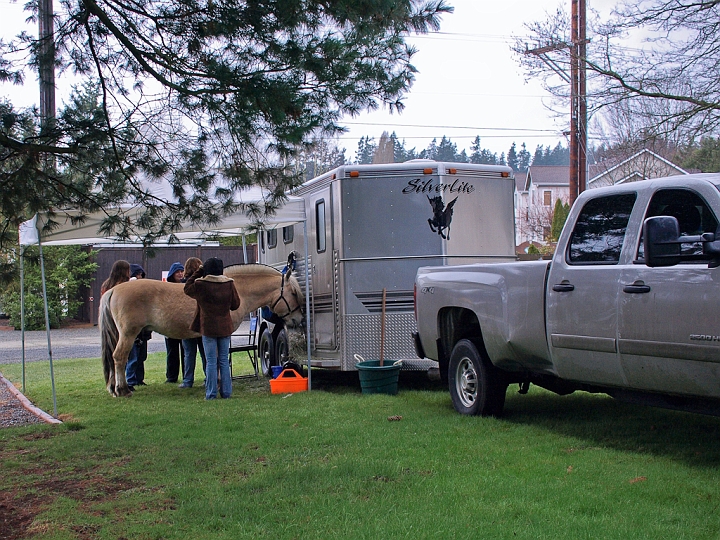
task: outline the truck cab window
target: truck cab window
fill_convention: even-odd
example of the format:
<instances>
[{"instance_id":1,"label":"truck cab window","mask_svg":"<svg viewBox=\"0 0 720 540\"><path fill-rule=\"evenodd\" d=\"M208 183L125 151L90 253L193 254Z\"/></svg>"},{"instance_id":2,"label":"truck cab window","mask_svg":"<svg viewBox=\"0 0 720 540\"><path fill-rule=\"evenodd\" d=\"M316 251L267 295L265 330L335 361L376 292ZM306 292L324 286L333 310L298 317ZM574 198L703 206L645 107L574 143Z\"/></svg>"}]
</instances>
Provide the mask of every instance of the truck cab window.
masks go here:
<instances>
[{"instance_id":1,"label":"truck cab window","mask_svg":"<svg viewBox=\"0 0 720 540\"><path fill-rule=\"evenodd\" d=\"M581 211L570 239L566 256L569 264L618 264L628 223L636 198L635 192L604 197L600 197L587 201Z\"/></svg>"},{"instance_id":2,"label":"truck cab window","mask_svg":"<svg viewBox=\"0 0 720 540\"><path fill-rule=\"evenodd\" d=\"M717 232L718 221L702 197L693 191L681 189L664 189L655 193L650 202L644 219L657 216L672 216L678 220L680 234L684 236L691 235L699 235L705 232ZM681 244L681 256L694 256L683 261L689 262L708 261L709 257L703 258L703 250L701 242ZM642 234L636 255L639 260L644 260L644 249Z\"/></svg>"},{"instance_id":3,"label":"truck cab window","mask_svg":"<svg viewBox=\"0 0 720 540\"><path fill-rule=\"evenodd\" d=\"M326 228L325 205L325 200L321 200L316 203L316 242L316 249L319 254L326 250Z\"/></svg>"}]
</instances>

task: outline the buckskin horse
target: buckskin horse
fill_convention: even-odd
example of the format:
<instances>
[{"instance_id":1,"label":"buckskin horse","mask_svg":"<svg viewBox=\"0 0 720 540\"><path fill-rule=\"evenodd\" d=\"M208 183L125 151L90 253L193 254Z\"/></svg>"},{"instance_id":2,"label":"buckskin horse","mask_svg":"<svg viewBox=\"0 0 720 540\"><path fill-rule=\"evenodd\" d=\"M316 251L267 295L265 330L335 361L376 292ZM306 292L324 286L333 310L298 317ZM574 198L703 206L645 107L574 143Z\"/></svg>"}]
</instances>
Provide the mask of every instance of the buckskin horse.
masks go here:
<instances>
[{"instance_id":1,"label":"buckskin horse","mask_svg":"<svg viewBox=\"0 0 720 540\"><path fill-rule=\"evenodd\" d=\"M184 284L142 279L120 284L106 292L101 298L99 320L104 376L108 392L114 396L131 396L132 392L126 383L125 370L128 357L136 336L144 327L170 338L181 339L199 337L199 334L190 330L196 307L196 301L183 293ZM302 322L303 295L297 280L290 271L283 273L271 267L259 264L227 266L223 274L233 279L241 300L240 307L231 313L234 325L238 327L246 314L264 306L270 307L278 316L282 317L288 327L295 327Z\"/></svg>"}]
</instances>

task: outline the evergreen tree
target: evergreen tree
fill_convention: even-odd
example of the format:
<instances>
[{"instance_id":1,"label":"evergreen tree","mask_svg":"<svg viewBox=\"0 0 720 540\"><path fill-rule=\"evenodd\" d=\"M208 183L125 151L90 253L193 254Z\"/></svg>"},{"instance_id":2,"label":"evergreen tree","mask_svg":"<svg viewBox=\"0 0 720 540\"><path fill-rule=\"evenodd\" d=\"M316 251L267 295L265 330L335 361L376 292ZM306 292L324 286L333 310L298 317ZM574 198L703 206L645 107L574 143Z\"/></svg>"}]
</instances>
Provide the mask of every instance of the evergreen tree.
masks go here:
<instances>
[{"instance_id":1,"label":"evergreen tree","mask_svg":"<svg viewBox=\"0 0 720 540\"><path fill-rule=\"evenodd\" d=\"M400 142L395 132L394 131L390 137L393 143L394 155L394 162L401 163L418 158L414 148L408 151L405 147L405 141Z\"/></svg>"},{"instance_id":2,"label":"evergreen tree","mask_svg":"<svg viewBox=\"0 0 720 540\"><path fill-rule=\"evenodd\" d=\"M471 154L469 158L469 163L484 164L488 164L493 165L502 164L496 154L489 150L481 147L480 138L481 137L477 136L476 137L471 144Z\"/></svg>"},{"instance_id":3,"label":"evergreen tree","mask_svg":"<svg viewBox=\"0 0 720 540\"><path fill-rule=\"evenodd\" d=\"M283 201L285 191L303 179L285 165L309 139L340 133L340 117L384 105L398 112L416 71L411 62L416 50L406 43L407 36L439 29L440 17L454 10L443 0L343 0L276 2L235 2L208 0L122 2L65 0L55 14L55 66L65 72L72 72L84 82L55 120L40 118L37 109L17 110L7 102L0 124L0 173L4 179L0 206L0 232L41 211L67 207L92 212L127 202L145 207L141 225L153 231L146 241L177 230L184 219L205 224L240 209L233 201L234 192L250 185L262 185L270 191L265 205L270 211ZM46 47L32 33L23 33L13 40L0 42L2 80L22 81L26 70L37 66ZM170 205L155 199L139 178L168 178L178 200ZM103 224L108 233L124 238L134 234L135 222L128 216L110 214ZM27 9L36 11L38 2L30 1ZM0 244L12 240L2 235Z\"/></svg>"},{"instance_id":4,"label":"evergreen tree","mask_svg":"<svg viewBox=\"0 0 720 540\"><path fill-rule=\"evenodd\" d=\"M559 199L557 199L555 205L552 219L550 240L554 242L558 241L560 234L569 214L570 208L569 203L564 203Z\"/></svg>"},{"instance_id":5,"label":"evergreen tree","mask_svg":"<svg viewBox=\"0 0 720 540\"><path fill-rule=\"evenodd\" d=\"M518 163L518 171L527 171L530 164L531 159L531 155L527 149L525 143L522 143L520 152L519 152L517 157Z\"/></svg>"},{"instance_id":6,"label":"evergreen tree","mask_svg":"<svg viewBox=\"0 0 720 540\"><path fill-rule=\"evenodd\" d=\"M346 163L345 154L345 148L340 149L335 141L329 141L325 139L316 139L310 144L306 145L304 151L299 153L297 157L296 168L302 173L305 180L311 179Z\"/></svg>"},{"instance_id":7,"label":"evergreen tree","mask_svg":"<svg viewBox=\"0 0 720 540\"><path fill-rule=\"evenodd\" d=\"M570 155L569 148L563 146L559 141L557 144L549 154L548 159L548 165L555 165L568 166L570 161Z\"/></svg>"},{"instance_id":8,"label":"evergreen tree","mask_svg":"<svg viewBox=\"0 0 720 540\"><path fill-rule=\"evenodd\" d=\"M422 150L418 156L422 159L430 159L437 160L438 150L437 140L433 139L426 149Z\"/></svg>"},{"instance_id":9,"label":"evergreen tree","mask_svg":"<svg viewBox=\"0 0 720 540\"><path fill-rule=\"evenodd\" d=\"M361 137L357 148L355 163L358 164L368 164L372 163L373 156L376 150L377 146L374 141L374 138L370 137Z\"/></svg>"},{"instance_id":10,"label":"evergreen tree","mask_svg":"<svg viewBox=\"0 0 720 540\"><path fill-rule=\"evenodd\" d=\"M702 172L710 173L711 172L720 172L720 138L716 139L711 137L706 137L701 140L700 146L692 151L684 160L682 166L687 169L698 169Z\"/></svg>"},{"instance_id":11,"label":"evergreen tree","mask_svg":"<svg viewBox=\"0 0 720 540\"><path fill-rule=\"evenodd\" d=\"M450 139L443 136L440 143L437 147L437 151L434 158L439 161L452 162L458 161L457 145L454 143L452 143Z\"/></svg>"},{"instance_id":12,"label":"evergreen tree","mask_svg":"<svg viewBox=\"0 0 720 540\"><path fill-rule=\"evenodd\" d=\"M79 292L82 286L89 286L92 280L92 274L97 270L97 264L91 261L90 254L78 246L47 246L43 248L49 316L51 328L57 328L62 320L74 317L82 303ZM25 329L38 330L45 328L44 304L38 246L30 246L25 249L24 285L25 289ZM20 292L19 279L17 279L0 295L5 311L10 317L11 324L20 327Z\"/></svg>"},{"instance_id":13,"label":"evergreen tree","mask_svg":"<svg viewBox=\"0 0 720 540\"><path fill-rule=\"evenodd\" d=\"M532 165L544 165L545 154L544 153L544 145L537 145L532 159Z\"/></svg>"},{"instance_id":14,"label":"evergreen tree","mask_svg":"<svg viewBox=\"0 0 720 540\"><path fill-rule=\"evenodd\" d=\"M515 171L519 171L518 167L519 165L515 142L513 142L508 152L507 157L507 165L511 167Z\"/></svg>"},{"instance_id":15,"label":"evergreen tree","mask_svg":"<svg viewBox=\"0 0 720 540\"><path fill-rule=\"evenodd\" d=\"M569 165L569 149L560 143L558 143L552 150L548 144L548 146L538 145L533 156L532 165L541 165L548 166L552 165L561 166L565 166Z\"/></svg>"}]
</instances>

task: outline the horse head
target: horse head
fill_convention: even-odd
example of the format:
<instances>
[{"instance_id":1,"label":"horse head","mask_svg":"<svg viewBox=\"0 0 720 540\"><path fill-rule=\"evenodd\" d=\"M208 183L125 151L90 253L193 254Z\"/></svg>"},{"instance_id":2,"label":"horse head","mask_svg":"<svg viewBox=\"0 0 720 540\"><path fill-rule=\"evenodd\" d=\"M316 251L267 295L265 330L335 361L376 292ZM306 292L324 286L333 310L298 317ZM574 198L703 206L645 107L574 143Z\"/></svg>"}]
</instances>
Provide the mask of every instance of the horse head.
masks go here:
<instances>
[{"instance_id":1,"label":"horse head","mask_svg":"<svg viewBox=\"0 0 720 540\"><path fill-rule=\"evenodd\" d=\"M272 311L277 315L282 318L288 328L293 328L301 325L304 320L304 297L298 281L292 274L291 270L287 269L282 275L282 285L280 291L280 295L273 305L269 306Z\"/></svg>"}]
</instances>

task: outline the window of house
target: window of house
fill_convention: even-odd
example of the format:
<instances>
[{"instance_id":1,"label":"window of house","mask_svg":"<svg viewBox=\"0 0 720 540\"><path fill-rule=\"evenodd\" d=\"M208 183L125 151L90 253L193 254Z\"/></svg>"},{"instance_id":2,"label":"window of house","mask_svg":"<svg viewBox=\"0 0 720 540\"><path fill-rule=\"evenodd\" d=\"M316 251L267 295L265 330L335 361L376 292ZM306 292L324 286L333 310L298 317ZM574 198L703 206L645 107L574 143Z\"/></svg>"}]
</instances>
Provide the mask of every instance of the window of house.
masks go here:
<instances>
[{"instance_id":1,"label":"window of house","mask_svg":"<svg viewBox=\"0 0 720 540\"><path fill-rule=\"evenodd\" d=\"M586 202L576 222L568 247L567 256L569 264L616 264L619 260L626 232L628 222L636 199L636 193L622 194L595 198Z\"/></svg>"},{"instance_id":2,"label":"window of house","mask_svg":"<svg viewBox=\"0 0 720 540\"><path fill-rule=\"evenodd\" d=\"M277 229L267 230L267 240L268 248L271 249L276 247L277 245Z\"/></svg>"},{"instance_id":3,"label":"window of house","mask_svg":"<svg viewBox=\"0 0 720 540\"><path fill-rule=\"evenodd\" d=\"M316 221L316 249L319 254L326 250L326 227L325 204L325 200L321 200L316 203L315 213Z\"/></svg>"},{"instance_id":4,"label":"window of house","mask_svg":"<svg viewBox=\"0 0 720 540\"><path fill-rule=\"evenodd\" d=\"M551 191L544 191L543 194L543 204L546 206L551 206L552 202L551 201Z\"/></svg>"},{"instance_id":5,"label":"window of house","mask_svg":"<svg viewBox=\"0 0 720 540\"><path fill-rule=\"evenodd\" d=\"M294 225L290 225L290 226L283 227L282 231L283 235L283 240L284 244L288 244L292 242L293 242L294 236Z\"/></svg>"}]
</instances>

